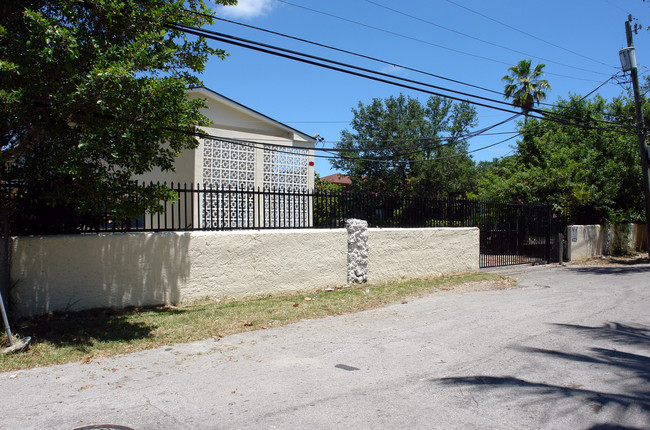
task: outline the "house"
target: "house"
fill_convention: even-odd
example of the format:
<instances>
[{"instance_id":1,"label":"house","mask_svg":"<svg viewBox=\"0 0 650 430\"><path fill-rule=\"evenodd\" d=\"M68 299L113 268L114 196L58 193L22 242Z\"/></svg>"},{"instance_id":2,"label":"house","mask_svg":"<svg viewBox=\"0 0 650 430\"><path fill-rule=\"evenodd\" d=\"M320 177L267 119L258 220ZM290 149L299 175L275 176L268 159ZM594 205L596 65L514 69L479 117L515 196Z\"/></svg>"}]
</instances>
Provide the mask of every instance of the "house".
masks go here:
<instances>
[{"instance_id":1,"label":"house","mask_svg":"<svg viewBox=\"0 0 650 430\"><path fill-rule=\"evenodd\" d=\"M198 88L187 91L188 97L205 99L207 107L202 113L211 120L211 126L202 128L208 137L200 137L198 148L181 152L175 162L175 172L155 171L139 176L137 180L180 184L183 188L192 186L196 188L228 190L227 194L211 194L209 199L199 199L191 192L192 203L187 203L188 193L179 193L178 207L185 206L184 210L177 215L177 221L184 217L181 224L211 228L236 227L307 226L312 204L306 197L285 195L288 193L305 193L314 188L314 148L317 139L206 88ZM162 222L153 220L149 222L162 226ZM260 195L258 191L275 194Z\"/></svg>"},{"instance_id":2,"label":"house","mask_svg":"<svg viewBox=\"0 0 650 430\"><path fill-rule=\"evenodd\" d=\"M328 182L333 184L338 185L343 187L343 189L348 190L352 188L352 180L350 176L339 173L334 173L336 174L329 175L321 178L320 177L321 181Z\"/></svg>"}]
</instances>

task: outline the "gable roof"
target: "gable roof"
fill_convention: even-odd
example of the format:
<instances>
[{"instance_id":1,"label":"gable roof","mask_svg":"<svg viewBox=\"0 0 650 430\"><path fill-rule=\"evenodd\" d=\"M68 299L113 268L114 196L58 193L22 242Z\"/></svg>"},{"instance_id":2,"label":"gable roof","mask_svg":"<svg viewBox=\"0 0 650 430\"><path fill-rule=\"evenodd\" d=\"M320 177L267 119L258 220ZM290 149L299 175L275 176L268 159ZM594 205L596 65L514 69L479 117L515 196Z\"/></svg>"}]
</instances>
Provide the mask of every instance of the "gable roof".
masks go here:
<instances>
[{"instance_id":1,"label":"gable roof","mask_svg":"<svg viewBox=\"0 0 650 430\"><path fill-rule=\"evenodd\" d=\"M189 91L186 92L215 100L235 110L256 118L258 120L269 125L279 128L286 132L294 134L298 136L309 143L316 144L316 138L287 125L237 102L210 89L203 87L198 87L187 90Z\"/></svg>"}]
</instances>

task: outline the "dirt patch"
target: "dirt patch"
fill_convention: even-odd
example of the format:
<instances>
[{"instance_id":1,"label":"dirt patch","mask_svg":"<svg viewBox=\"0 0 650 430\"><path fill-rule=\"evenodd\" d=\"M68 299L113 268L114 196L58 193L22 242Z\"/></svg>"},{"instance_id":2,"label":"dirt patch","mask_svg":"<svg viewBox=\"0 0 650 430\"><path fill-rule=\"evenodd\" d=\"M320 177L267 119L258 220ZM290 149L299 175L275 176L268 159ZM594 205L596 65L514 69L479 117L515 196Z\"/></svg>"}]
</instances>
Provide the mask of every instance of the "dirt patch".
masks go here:
<instances>
[{"instance_id":1,"label":"dirt patch","mask_svg":"<svg viewBox=\"0 0 650 430\"><path fill-rule=\"evenodd\" d=\"M650 258L648 258L647 254L638 254L640 255L622 256L613 256L592 258L580 261L573 261L567 264L573 265L582 266L626 266L640 264L646 264L650 263Z\"/></svg>"},{"instance_id":2,"label":"dirt patch","mask_svg":"<svg viewBox=\"0 0 650 430\"><path fill-rule=\"evenodd\" d=\"M518 288L516 281L513 279L504 277L504 278L482 281L476 281L459 284L458 285L442 286L437 289L433 294L455 294L471 292L475 292L495 290L503 290L507 289Z\"/></svg>"}]
</instances>

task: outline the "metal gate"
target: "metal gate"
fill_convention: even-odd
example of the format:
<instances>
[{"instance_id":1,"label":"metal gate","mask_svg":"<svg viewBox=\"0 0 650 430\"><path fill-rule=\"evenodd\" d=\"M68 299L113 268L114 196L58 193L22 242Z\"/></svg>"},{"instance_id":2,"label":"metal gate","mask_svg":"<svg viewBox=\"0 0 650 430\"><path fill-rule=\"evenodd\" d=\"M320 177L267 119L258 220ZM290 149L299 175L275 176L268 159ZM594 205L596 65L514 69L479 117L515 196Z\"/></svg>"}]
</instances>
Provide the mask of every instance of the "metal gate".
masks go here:
<instances>
[{"instance_id":1,"label":"metal gate","mask_svg":"<svg viewBox=\"0 0 650 430\"><path fill-rule=\"evenodd\" d=\"M473 225L480 228L480 268L525 264L546 263L550 262L557 231L559 227L549 205L517 203L489 202L480 202L479 206L474 213Z\"/></svg>"}]
</instances>

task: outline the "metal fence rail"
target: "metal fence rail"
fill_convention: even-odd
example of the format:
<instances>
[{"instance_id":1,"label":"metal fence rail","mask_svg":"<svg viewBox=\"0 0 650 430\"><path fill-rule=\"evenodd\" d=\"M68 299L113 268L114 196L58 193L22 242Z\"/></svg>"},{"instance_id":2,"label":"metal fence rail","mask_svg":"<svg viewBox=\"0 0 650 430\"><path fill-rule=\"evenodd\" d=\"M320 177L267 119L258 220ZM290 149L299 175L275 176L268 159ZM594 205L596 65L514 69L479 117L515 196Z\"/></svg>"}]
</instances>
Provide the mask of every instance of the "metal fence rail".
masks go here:
<instances>
[{"instance_id":1,"label":"metal fence rail","mask_svg":"<svg viewBox=\"0 0 650 430\"><path fill-rule=\"evenodd\" d=\"M347 218L365 219L371 227L478 227L480 231L480 267L486 267L549 261L557 227L549 206L541 204L510 203L451 198L410 197L352 191L335 192L267 190L247 188L215 188L181 184L170 184L177 197L174 202L161 202L163 211L145 214L135 219L118 222L105 215L98 215L89 222L78 226L77 233L143 231L197 231L264 229L327 228L341 228Z\"/></svg>"}]
</instances>

